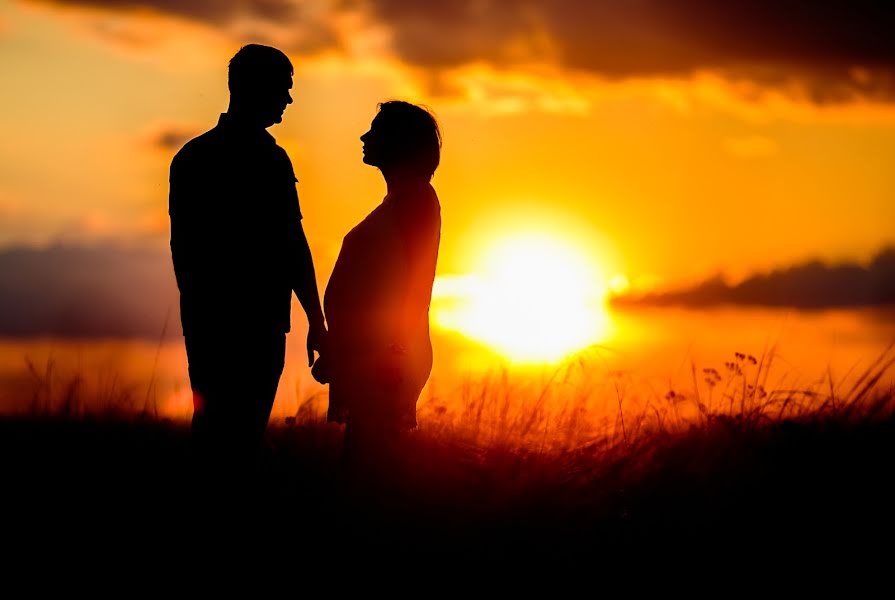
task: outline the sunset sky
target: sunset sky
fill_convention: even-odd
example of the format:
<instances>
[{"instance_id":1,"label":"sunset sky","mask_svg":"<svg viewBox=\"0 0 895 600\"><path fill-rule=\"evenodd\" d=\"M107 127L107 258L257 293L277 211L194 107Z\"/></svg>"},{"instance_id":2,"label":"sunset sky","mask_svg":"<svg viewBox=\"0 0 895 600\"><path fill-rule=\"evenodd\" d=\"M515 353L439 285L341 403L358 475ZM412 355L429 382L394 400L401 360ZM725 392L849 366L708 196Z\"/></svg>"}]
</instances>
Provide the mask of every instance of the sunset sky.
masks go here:
<instances>
[{"instance_id":1,"label":"sunset sky","mask_svg":"<svg viewBox=\"0 0 895 600\"><path fill-rule=\"evenodd\" d=\"M445 132L442 164L433 181L442 203L443 229L438 271L443 286L486 267L487 257L530 239L551 239L583 259L582 278L593 277L597 287L627 281L643 287L694 281L722 272L732 279L809 259L867 261L882 247L895 241L895 18L884 2L786 3L634 0L534 2L530 1L294 0L85 0L0 3L0 246L123 242L162 249L168 244L167 175L171 157L185 140L212 127L227 105L226 62L244 43L259 42L283 48L295 64L294 102L271 132L291 156L297 174L302 212L322 284L328 278L343 235L381 200L385 188L378 173L361 162L361 141L380 101L396 97L430 106Z\"/></svg>"}]
</instances>

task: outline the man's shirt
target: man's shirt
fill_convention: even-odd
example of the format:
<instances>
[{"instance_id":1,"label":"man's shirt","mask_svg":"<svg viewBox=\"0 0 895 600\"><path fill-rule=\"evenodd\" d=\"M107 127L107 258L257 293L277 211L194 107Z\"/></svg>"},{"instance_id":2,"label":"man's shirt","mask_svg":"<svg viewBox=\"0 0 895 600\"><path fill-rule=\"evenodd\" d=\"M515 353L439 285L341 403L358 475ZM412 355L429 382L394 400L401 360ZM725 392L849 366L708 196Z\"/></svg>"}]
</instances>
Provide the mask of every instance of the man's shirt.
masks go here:
<instances>
[{"instance_id":1,"label":"man's shirt","mask_svg":"<svg viewBox=\"0 0 895 600\"><path fill-rule=\"evenodd\" d=\"M286 153L264 129L244 127L224 113L215 128L191 140L177 154L171 163L169 209L171 224L171 249L176 278L181 294L181 318L185 335L210 333L263 334L289 331L292 288L297 280L298 258L297 245L301 235L301 218L292 165Z\"/></svg>"}]
</instances>

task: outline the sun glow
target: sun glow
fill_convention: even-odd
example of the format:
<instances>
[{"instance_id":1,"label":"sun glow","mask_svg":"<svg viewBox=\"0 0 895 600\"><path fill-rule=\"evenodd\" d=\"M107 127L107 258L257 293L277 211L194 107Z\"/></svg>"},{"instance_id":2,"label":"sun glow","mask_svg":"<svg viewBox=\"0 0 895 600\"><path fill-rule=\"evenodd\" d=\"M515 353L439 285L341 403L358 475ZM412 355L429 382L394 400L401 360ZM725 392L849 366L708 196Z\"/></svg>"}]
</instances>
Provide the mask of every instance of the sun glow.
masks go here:
<instances>
[{"instance_id":1,"label":"sun glow","mask_svg":"<svg viewBox=\"0 0 895 600\"><path fill-rule=\"evenodd\" d=\"M604 305L605 291L602 274L583 252L579 251L557 236L530 234L501 239L483 254L479 271L471 275L438 277L433 294L433 321L440 327L486 344L516 363L549 363L559 361L571 354L599 341L607 332L609 318Z\"/></svg>"}]
</instances>

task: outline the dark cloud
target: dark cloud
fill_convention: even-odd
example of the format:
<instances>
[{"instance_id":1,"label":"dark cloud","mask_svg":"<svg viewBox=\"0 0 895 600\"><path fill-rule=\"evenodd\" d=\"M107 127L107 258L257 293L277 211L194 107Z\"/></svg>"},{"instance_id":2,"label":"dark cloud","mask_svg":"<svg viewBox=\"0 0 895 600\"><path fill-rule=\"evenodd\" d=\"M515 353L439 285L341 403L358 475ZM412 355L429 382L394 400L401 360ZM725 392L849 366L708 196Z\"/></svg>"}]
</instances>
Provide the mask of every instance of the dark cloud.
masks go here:
<instances>
[{"instance_id":1,"label":"dark cloud","mask_svg":"<svg viewBox=\"0 0 895 600\"><path fill-rule=\"evenodd\" d=\"M890 305L895 304L895 246L881 251L868 266L849 264L830 266L814 261L765 274L757 274L734 286L729 285L719 276L687 289L664 293L654 293L639 297L621 296L612 299L612 304L617 307L662 306L708 307L727 304L812 309Z\"/></svg>"},{"instance_id":2,"label":"dark cloud","mask_svg":"<svg viewBox=\"0 0 895 600\"><path fill-rule=\"evenodd\" d=\"M290 20L298 15L295 3L288 0L29 0L35 2L62 6L91 8L111 10L153 10L159 12L217 24L224 24L239 16L245 16L274 21Z\"/></svg>"},{"instance_id":3,"label":"dark cloud","mask_svg":"<svg viewBox=\"0 0 895 600\"><path fill-rule=\"evenodd\" d=\"M168 152L179 150L185 143L202 132L201 128L187 125L165 124L154 129L149 135L149 144L153 147Z\"/></svg>"},{"instance_id":4,"label":"dark cloud","mask_svg":"<svg viewBox=\"0 0 895 600\"><path fill-rule=\"evenodd\" d=\"M815 103L843 102L860 97L887 101L895 99L895 2L872 0L726 0L454 0L439 2L412 0L322 0L313 3L296 0L30 0L60 6L97 8L113 11L148 9L225 27L241 15L253 18L252 39L267 41L269 30L290 31L287 50L309 53L344 45L333 19L348 12L366 15L368 22L390 29L394 51L403 62L435 72L472 63L487 63L504 68L522 69L533 61L551 61L565 68L612 79L662 76L681 77L703 70L719 73L731 80L743 80L807 97ZM231 32L243 39L248 32Z\"/></svg>"},{"instance_id":5,"label":"dark cloud","mask_svg":"<svg viewBox=\"0 0 895 600\"><path fill-rule=\"evenodd\" d=\"M125 249L110 245L90 246L56 245L44 249L17 247L0 250L0 336L116 337L158 339L164 329L167 315L166 337L180 336L179 298L169 252Z\"/></svg>"},{"instance_id":6,"label":"dark cloud","mask_svg":"<svg viewBox=\"0 0 895 600\"><path fill-rule=\"evenodd\" d=\"M164 15L170 15L213 26L227 32L240 41L274 45L288 52L312 54L330 48L339 47L340 43L338 36L326 19L327 12L318 13L309 9L309 4L300 0L23 0L32 3L71 9L91 9L117 13L149 11ZM96 33L108 40L131 46L146 46L146 41L140 31L122 29L113 24L101 23L97 26ZM276 35L270 35L273 29L278 30Z\"/></svg>"},{"instance_id":7,"label":"dark cloud","mask_svg":"<svg viewBox=\"0 0 895 600\"><path fill-rule=\"evenodd\" d=\"M789 1L751 0L603 0L555 0L539 2L528 0L460 0L439 3L410 0L365 0L371 12L393 30L395 48L404 59L421 67L442 68L483 60L507 67L534 58L552 58L567 67L611 78L685 75L705 69L771 86L787 87L798 82L815 102L843 101L858 96L892 99L895 88L895 3L870 0Z\"/></svg>"}]
</instances>

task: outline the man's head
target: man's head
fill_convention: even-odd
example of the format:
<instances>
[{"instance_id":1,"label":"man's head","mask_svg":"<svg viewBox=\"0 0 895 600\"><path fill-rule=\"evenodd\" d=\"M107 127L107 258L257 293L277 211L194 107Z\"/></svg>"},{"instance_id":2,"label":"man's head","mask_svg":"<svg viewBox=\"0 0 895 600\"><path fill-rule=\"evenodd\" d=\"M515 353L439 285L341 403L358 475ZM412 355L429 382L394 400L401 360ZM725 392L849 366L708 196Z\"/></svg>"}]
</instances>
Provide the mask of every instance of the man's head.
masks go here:
<instances>
[{"instance_id":1,"label":"man's head","mask_svg":"<svg viewBox=\"0 0 895 600\"><path fill-rule=\"evenodd\" d=\"M289 91L292 87L293 66L287 56L279 50L268 46L251 44L242 47L230 61L228 83L231 95L229 112L239 112L242 117L258 123L265 128L282 121L282 115L287 105L293 103Z\"/></svg>"}]
</instances>

